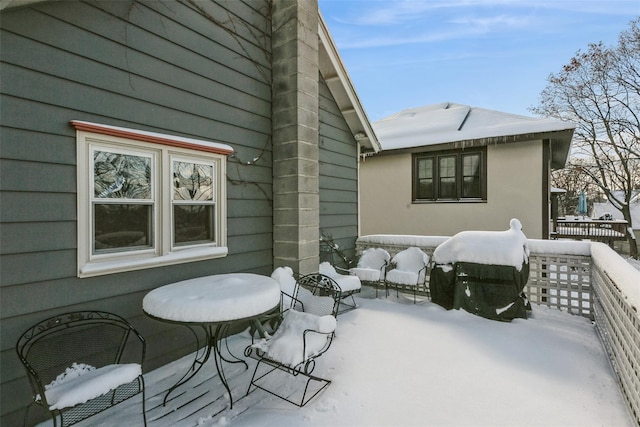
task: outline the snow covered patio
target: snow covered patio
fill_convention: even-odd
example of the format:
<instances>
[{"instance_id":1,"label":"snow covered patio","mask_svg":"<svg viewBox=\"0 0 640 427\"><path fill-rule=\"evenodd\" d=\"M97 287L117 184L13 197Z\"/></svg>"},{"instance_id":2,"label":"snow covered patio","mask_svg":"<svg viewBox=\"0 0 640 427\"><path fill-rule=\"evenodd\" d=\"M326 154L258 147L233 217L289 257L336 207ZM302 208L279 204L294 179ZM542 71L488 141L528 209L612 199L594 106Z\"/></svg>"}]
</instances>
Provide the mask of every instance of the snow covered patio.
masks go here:
<instances>
[{"instance_id":1,"label":"snow covered patio","mask_svg":"<svg viewBox=\"0 0 640 427\"><path fill-rule=\"evenodd\" d=\"M426 300L414 305L412 298L405 296L374 299L374 289L365 287L357 301L359 308L340 316L336 339L327 353L318 362L317 373L334 381L326 390L301 409L257 389L244 397L255 361L249 360L249 371L240 365L226 365L225 370L234 394L234 408L228 410L228 399L211 361L188 383L175 392L165 408L161 403L166 390L189 366L193 356L184 358L146 374L148 425L152 427L210 425L259 426L399 426L420 425L443 426L551 426L630 426L634 425L594 326L588 319L534 304L532 316L527 320L517 319L510 323L492 321L457 310L447 311ZM79 425L129 426L142 424L138 397ZM239 355L249 342L247 333L231 337L229 344L234 354ZM285 386L295 392L296 384L289 383Z\"/></svg>"}]
</instances>

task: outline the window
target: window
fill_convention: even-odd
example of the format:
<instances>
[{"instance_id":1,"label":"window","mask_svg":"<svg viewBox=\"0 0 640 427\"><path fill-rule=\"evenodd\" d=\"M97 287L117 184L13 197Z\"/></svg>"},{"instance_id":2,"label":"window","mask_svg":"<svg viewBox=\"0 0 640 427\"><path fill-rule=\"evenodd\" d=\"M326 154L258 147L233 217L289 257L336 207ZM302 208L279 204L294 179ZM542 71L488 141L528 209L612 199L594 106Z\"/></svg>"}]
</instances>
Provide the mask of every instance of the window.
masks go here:
<instances>
[{"instance_id":1,"label":"window","mask_svg":"<svg viewBox=\"0 0 640 427\"><path fill-rule=\"evenodd\" d=\"M226 157L234 151L227 145L166 135L77 121L71 124L77 128L78 190L78 277L85 277L226 256L226 204L225 183Z\"/></svg>"},{"instance_id":2,"label":"window","mask_svg":"<svg viewBox=\"0 0 640 427\"><path fill-rule=\"evenodd\" d=\"M465 150L456 150L428 153L413 154L413 200L418 202L423 201L481 201L486 200L486 149L469 151Z\"/></svg>"}]
</instances>

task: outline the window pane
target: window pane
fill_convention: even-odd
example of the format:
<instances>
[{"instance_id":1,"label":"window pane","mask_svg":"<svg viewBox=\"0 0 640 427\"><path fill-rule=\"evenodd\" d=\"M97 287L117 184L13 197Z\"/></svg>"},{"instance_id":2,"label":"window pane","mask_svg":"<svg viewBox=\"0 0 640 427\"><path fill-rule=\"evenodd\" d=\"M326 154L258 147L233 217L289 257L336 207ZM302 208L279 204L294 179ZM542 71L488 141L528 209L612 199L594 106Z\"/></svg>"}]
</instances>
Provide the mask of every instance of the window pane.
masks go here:
<instances>
[{"instance_id":1,"label":"window pane","mask_svg":"<svg viewBox=\"0 0 640 427\"><path fill-rule=\"evenodd\" d=\"M174 190L173 195L174 200L213 201L213 165L208 165L189 162L173 161L173 186Z\"/></svg>"},{"instance_id":2,"label":"window pane","mask_svg":"<svg viewBox=\"0 0 640 427\"><path fill-rule=\"evenodd\" d=\"M182 245L198 243L208 243L214 241L215 237L213 232L214 228L214 209L215 205L210 204L206 205L174 205L174 245Z\"/></svg>"},{"instance_id":3,"label":"window pane","mask_svg":"<svg viewBox=\"0 0 640 427\"><path fill-rule=\"evenodd\" d=\"M433 179L424 179L419 181L417 192L417 196L416 194L417 199L434 199L433 192L434 188L433 187Z\"/></svg>"},{"instance_id":4,"label":"window pane","mask_svg":"<svg viewBox=\"0 0 640 427\"><path fill-rule=\"evenodd\" d=\"M463 176L479 176L480 157L477 153L472 155L463 155Z\"/></svg>"},{"instance_id":5,"label":"window pane","mask_svg":"<svg viewBox=\"0 0 640 427\"><path fill-rule=\"evenodd\" d=\"M151 199L151 158L149 157L123 154L96 150L93 155L94 159L94 197L99 198L136 199Z\"/></svg>"},{"instance_id":6,"label":"window pane","mask_svg":"<svg viewBox=\"0 0 640 427\"><path fill-rule=\"evenodd\" d=\"M418 159L418 178L421 179L429 178L429 179L433 177L433 158L427 158L423 159Z\"/></svg>"},{"instance_id":7,"label":"window pane","mask_svg":"<svg viewBox=\"0 0 640 427\"><path fill-rule=\"evenodd\" d=\"M439 198L446 199L456 199L456 183L454 178L440 178Z\"/></svg>"},{"instance_id":8,"label":"window pane","mask_svg":"<svg viewBox=\"0 0 640 427\"><path fill-rule=\"evenodd\" d=\"M456 156L439 157L439 193L438 198L445 199L457 199L456 180Z\"/></svg>"},{"instance_id":9,"label":"window pane","mask_svg":"<svg viewBox=\"0 0 640 427\"><path fill-rule=\"evenodd\" d=\"M479 177L463 177L463 197L470 198L477 198L481 197L480 185L480 181Z\"/></svg>"},{"instance_id":10,"label":"window pane","mask_svg":"<svg viewBox=\"0 0 640 427\"><path fill-rule=\"evenodd\" d=\"M469 198L477 198L481 197L480 176L480 154L473 154L471 155L465 155L462 157L463 163L463 180L462 197Z\"/></svg>"},{"instance_id":11,"label":"window pane","mask_svg":"<svg viewBox=\"0 0 640 427\"><path fill-rule=\"evenodd\" d=\"M112 252L116 250L148 248L152 246L152 205L110 204L94 204L94 254L105 252Z\"/></svg>"},{"instance_id":12,"label":"window pane","mask_svg":"<svg viewBox=\"0 0 640 427\"><path fill-rule=\"evenodd\" d=\"M456 172L456 159L454 155L449 157L441 157L439 160L439 174L441 178L455 178Z\"/></svg>"},{"instance_id":13,"label":"window pane","mask_svg":"<svg viewBox=\"0 0 640 427\"><path fill-rule=\"evenodd\" d=\"M433 188L433 166L434 158L418 158L416 165L417 172L416 183L416 199L434 199Z\"/></svg>"}]
</instances>

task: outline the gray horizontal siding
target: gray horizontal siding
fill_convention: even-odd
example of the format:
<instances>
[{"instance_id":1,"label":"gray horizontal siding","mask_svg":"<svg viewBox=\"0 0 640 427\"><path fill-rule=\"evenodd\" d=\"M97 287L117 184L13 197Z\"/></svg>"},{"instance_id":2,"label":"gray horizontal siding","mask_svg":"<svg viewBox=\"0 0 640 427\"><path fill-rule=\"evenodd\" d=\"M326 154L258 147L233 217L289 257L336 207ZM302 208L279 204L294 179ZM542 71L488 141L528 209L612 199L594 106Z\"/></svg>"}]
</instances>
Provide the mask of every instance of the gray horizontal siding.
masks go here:
<instances>
[{"instance_id":1,"label":"gray horizontal siding","mask_svg":"<svg viewBox=\"0 0 640 427\"><path fill-rule=\"evenodd\" d=\"M319 142L320 148L319 156L320 190L320 227L322 234L331 238L349 258L353 258L355 251L355 241L358 236L358 198L357 145L326 84L321 79L320 90Z\"/></svg>"},{"instance_id":2,"label":"gray horizontal siding","mask_svg":"<svg viewBox=\"0 0 640 427\"><path fill-rule=\"evenodd\" d=\"M32 252L55 251L67 249L71 249L75 250L77 244L76 231L77 227L75 221L59 221L52 224L47 222L11 223L6 222L2 224L2 238L0 241L0 254L19 254Z\"/></svg>"},{"instance_id":3,"label":"gray horizontal siding","mask_svg":"<svg viewBox=\"0 0 640 427\"><path fill-rule=\"evenodd\" d=\"M46 163L53 163L58 165L62 165L66 164L75 166L75 161L76 149L74 144L70 144L67 135L56 135L52 133L46 133L36 132L28 130L4 127L0 127L0 139L2 142L2 149L1 154L3 159L25 160L33 162Z\"/></svg>"},{"instance_id":4,"label":"gray horizontal siding","mask_svg":"<svg viewBox=\"0 0 640 427\"><path fill-rule=\"evenodd\" d=\"M129 319L148 340L147 371L194 350L192 338L180 328L152 320L143 315L140 301L149 290L171 282L204 275L240 271L270 274L272 267L271 75L269 1L252 1L196 2L208 16L186 2L51 2L1 11L0 56L2 72L0 131L2 146L0 165L0 219L1 223L0 316L0 375L4 392L0 399L1 425L21 425L22 410L31 395L13 346L21 332L39 320L58 313L80 309L113 311ZM85 279L76 278L76 152L75 131L68 122L75 119L196 138L230 144L236 152L228 161L228 257ZM255 165L240 164L258 157Z\"/></svg>"}]
</instances>

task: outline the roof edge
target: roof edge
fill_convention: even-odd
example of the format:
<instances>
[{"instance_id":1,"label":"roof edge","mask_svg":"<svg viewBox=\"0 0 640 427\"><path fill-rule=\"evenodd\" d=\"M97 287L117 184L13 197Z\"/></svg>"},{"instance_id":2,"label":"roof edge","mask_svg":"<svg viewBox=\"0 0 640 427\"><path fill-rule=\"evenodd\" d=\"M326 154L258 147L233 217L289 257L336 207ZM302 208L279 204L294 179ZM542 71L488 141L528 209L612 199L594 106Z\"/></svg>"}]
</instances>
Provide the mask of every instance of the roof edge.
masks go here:
<instances>
[{"instance_id":1,"label":"roof edge","mask_svg":"<svg viewBox=\"0 0 640 427\"><path fill-rule=\"evenodd\" d=\"M364 108L359 98L338 51L335 42L331 36L322 14L318 11L319 15L318 26L318 32L320 43L319 49L328 57L329 61L326 65L328 65L329 69L321 66L321 72L323 76L328 83L329 88L334 98L343 99L348 99L348 105L339 105L341 112L345 115L345 119L357 142L378 153L382 148ZM350 114L349 115L354 117L347 117L345 113L347 110ZM340 91L339 97L334 91Z\"/></svg>"},{"instance_id":2,"label":"roof edge","mask_svg":"<svg viewBox=\"0 0 640 427\"><path fill-rule=\"evenodd\" d=\"M574 128L564 129L565 130L532 133L528 133L472 139L445 142L436 144L411 147L407 147L391 149L385 149L381 154L415 153L429 151L439 151L445 149L462 149L493 145L505 144L539 140L551 140L552 168L557 169L564 167L569 154Z\"/></svg>"}]
</instances>

